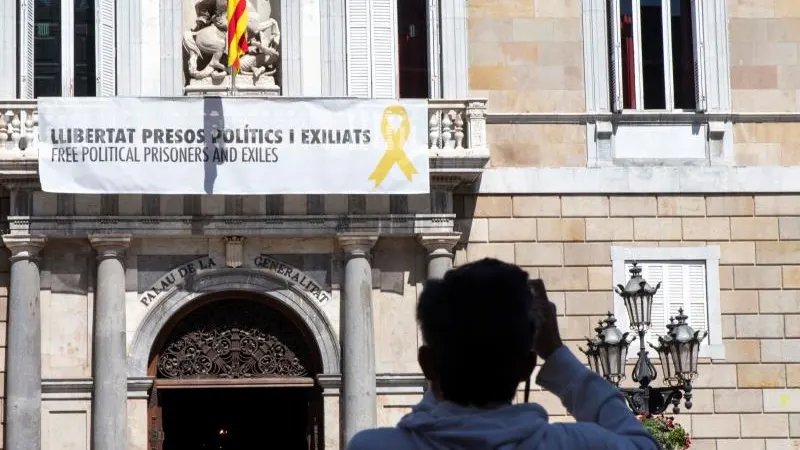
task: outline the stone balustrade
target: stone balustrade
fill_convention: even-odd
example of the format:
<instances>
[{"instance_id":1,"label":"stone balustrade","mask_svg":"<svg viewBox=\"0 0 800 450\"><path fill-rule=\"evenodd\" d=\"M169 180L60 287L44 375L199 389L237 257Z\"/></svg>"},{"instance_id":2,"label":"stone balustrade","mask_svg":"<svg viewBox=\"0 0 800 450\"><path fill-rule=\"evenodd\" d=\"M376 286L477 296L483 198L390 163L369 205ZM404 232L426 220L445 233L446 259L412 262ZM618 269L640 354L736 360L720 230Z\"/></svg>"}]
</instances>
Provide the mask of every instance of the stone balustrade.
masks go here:
<instances>
[{"instance_id":1,"label":"stone balustrade","mask_svg":"<svg viewBox=\"0 0 800 450\"><path fill-rule=\"evenodd\" d=\"M4 101L0 100L0 159L9 159L22 158L27 159L36 157L35 144L38 139L38 115L35 100L16 100Z\"/></svg>"}]
</instances>

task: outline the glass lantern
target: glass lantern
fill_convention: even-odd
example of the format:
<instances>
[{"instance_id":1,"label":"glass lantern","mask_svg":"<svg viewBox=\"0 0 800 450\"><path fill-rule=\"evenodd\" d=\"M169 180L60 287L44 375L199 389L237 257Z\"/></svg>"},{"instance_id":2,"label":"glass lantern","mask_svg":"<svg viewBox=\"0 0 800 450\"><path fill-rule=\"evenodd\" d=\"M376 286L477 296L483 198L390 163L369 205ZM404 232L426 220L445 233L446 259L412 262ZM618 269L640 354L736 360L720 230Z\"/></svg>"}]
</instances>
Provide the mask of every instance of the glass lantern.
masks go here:
<instances>
[{"instance_id":1,"label":"glass lantern","mask_svg":"<svg viewBox=\"0 0 800 450\"><path fill-rule=\"evenodd\" d=\"M658 346L650 345L658 354L660 360L663 380L664 384L670 386L675 386L681 384L681 381L676 372L671 353L670 337L658 337Z\"/></svg>"},{"instance_id":2,"label":"glass lantern","mask_svg":"<svg viewBox=\"0 0 800 450\"><path fill-rule=\"evenodd\" d=\"M587 349L585 350L579 347L580 350L586 355L590 369L598 374L603 375L602 370L599 359L599 354L597 344L595 340L589 339L587 337Z\"/></svg>"},{"instance_id":3,"label":"glass lantern","mask_svg":"<svg viewBox=\"0 0 800 450\"><path fill-rule=\"evenodd\" d=\"M651 327L651 315L653 299L661 284L660 282L654 287L650 286L641 276L641 269L636 261L634 261L630 270L631 277L626 286L620 284L615 288L615 292L623 299L629 317L631 328L640 333L645 332Z\"/></svg>"},{"instance_id":4,"label":"glass lantern","mask_svg":"<svg viewBox=\"0 0 800 450\"><path fill-rule=\"evenodd\" d=\"M597 337L597 348L601 369L605 378L610 382L617 385L625 378L625 363L627 356L629 346L633 339L628 332L622 333L619 328L615 326L616 319L610 312L607 319L603 321L604 325L600 330Z\"/></svg>"},{"instance_id":5,"label":"glass lantern","mask_svg":"<svg viewBox=\"0 0 800 450\"><path fill-rule=\"evenodd\" d=\"M697 377L697 371L699 351L701 343L707 335L707 331L695 331L688 325L687 321L688 317L683 313L683 309L681 308L676 318L677 322L668 334L669 351L676 375L682 383L689 383Z\"/></svg>"}]
</instances>

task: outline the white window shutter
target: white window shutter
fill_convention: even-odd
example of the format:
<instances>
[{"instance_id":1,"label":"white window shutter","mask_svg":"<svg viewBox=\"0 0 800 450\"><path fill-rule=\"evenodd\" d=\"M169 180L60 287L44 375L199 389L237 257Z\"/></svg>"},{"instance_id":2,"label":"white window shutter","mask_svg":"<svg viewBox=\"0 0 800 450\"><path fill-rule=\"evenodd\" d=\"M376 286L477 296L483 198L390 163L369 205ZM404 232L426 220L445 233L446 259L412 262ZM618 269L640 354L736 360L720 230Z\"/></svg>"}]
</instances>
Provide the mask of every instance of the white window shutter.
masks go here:
<instances>
[{"instance_id":1,"label":"white window shutter","mask_svg":"<svg viewBox=\"0 0 800 450\"><path fill-rule=\"evenodd\" d=\"M619 0L608 0L608 15L609 13L608 25L610 29L609 35L610 43L610 72L611 106L613 112L619 112L623 110L622 76L621 65L622 61L621 46L621 30Z\"/></svg>"},{"instance_id":2,"label":"white window shutter","mask_svg":"<svg viewBox=\"0 0 800 450\"><path fill-rule=\"evenodd\" d=\"M21 0L19 5L19 22L20 62L19 66L20 82L20 88L19 97L23 99L30 99L34 98L34 36L35 31L34 0Z\"/></svg>"},{"instance_id":3,"label":"white window shutter","mask_svg":"<svg viewBox=\"0 0 800 450\"><path fill-rule=\"evenodd\" d=\"M397 98L397 31L396 4L395 0L372 0L372 20L371 24L372 40L372 98Z\"/></svg>"},{"instance_id":4,"label":"white window shutter","mask_svg":"<svg viewBox=\"0 0 800 450\"><path fill-rule=\"evenodd\" d=\"M115 4L115 0L95 0L95 25L96 41L95 45L96 55L96 96L116 96L116 77Z\"/></svg>"},{"instance_id":5,"label":"white window shutter","mask_svg":"<svg viewBox=\"0 0 800 450\"><path fill-rule=\"evenodd\" d=\"M372 88L371 27L371 21L370 0L346 0L347 46L347 73L348 95L353 97L368 98L372 96Z\"/></svg>"},{"instance_id":6,"label":"white window shutter","mask_svg":"<svg viewBox=\"0 0 800 450\"><path fill-rule=\"evenodd\" d=\"M693 31L693 40L695 68L696 98L696 110L702 112L706 111L707 107L706 73L704 56L705 56L704 22L702 1L698 0L693 0L692 5Z\"/></svg>"},{"instance_id":7,"label":"white window shutter","mask_svg":"<svg viewBox=\"0 0 800 450\"><path fill-rule=\"evenodd\" d=\"M686 264L685 302L684 309L684 313L689 317L688 322L691 327L697 331L704 330L708 331L707 285L706 287L706 264L698 263ZM708 336L704 339L704 344L708 344Z\"/></svg>"}]
</instances>

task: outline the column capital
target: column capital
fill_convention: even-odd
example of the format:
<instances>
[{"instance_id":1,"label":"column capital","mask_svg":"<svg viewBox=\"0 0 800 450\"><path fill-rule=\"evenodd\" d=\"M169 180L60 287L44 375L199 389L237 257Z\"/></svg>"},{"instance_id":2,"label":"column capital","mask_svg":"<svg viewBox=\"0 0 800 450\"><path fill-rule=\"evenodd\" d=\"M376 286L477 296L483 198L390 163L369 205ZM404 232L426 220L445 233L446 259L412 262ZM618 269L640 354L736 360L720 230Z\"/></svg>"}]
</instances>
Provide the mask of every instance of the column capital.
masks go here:
<instances>
[{"instance_id":1,"label":"column capital","mask_svg":"<svg viewBox=\"0 0 800 450\"><path fill-rule=\"evenodd\" d=\"M44 248L46 241L46 237L41 235L17 235L7 234L2 237L4 245L11 251L11 260L36 259L40 251Z\"/></svg>"},{"instance_id":2,"label":"column capital","mask_svg":"<svg viewBox=\"0 0 800 450\"><path fill-rule=\"evenodd\" d=\"M349 256L368 256L372 248L379 238L374 236L359 234L339 234L337 238L340 248Z\"/></svg>"},{"instance_id":3,"label":"column capital","mask_svg":"<svg viewBox=\"0 0 800 450\"><path fill-rule=\"evenodd\" d=\"M119 259L123 256L125 251L129 248L131 241L131 235L127 234L96 234L89 236L89 241L97 253L97 257L99 260L112 258Z\"/></svg>"},{"instance_id":4,"label":"column capital","mask_svg":"<svg viewBox=\"0 0 800 450\"><path fill-rule=\"evenodd\" d=\"M444 255L452 256L453 250L460 241L462 233L458 232L453 232L451 233L439 233L423 234L417 235L417 240L426 250L429 256Z\"/></svg>"}]
</instances>

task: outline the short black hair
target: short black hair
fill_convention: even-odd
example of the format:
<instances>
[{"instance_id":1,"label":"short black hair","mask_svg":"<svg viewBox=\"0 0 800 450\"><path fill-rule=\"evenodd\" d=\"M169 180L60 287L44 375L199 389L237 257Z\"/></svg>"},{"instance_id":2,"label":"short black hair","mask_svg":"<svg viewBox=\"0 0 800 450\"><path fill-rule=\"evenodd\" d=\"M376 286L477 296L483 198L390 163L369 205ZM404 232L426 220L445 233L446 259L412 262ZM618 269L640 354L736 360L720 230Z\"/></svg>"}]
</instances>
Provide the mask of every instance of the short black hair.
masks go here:
<instances>
[{"instance_id":1,"label":"short black hair","mask_svg":"<svg viewBox=\"0 0 800 450\"><path fill-rule=\"evenodd\" d=\"M529 275L518 266L488 258L448 271L442 280L428 280L418 302L417 317L425 344L429 349L442 394L446 400L462 405L482 407L489 404L511 401L516 393L524 367L530 363L535 328L531 316L533 297L529 284Z\"/></svg>"}]
</instances>

